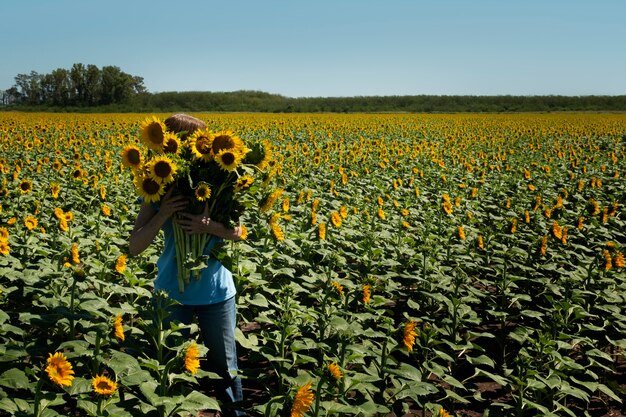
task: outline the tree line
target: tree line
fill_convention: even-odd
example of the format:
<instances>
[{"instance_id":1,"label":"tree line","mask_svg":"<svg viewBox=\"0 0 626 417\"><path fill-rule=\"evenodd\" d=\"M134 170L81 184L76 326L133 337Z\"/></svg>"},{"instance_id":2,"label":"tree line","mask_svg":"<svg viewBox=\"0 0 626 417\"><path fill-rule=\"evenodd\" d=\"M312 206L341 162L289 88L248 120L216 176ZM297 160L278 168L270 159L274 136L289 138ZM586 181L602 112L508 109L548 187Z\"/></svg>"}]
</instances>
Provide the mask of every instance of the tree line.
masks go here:
<instances>
[{"instance_id":1,"label":"tree line","mask_svg":"<svg viewBox=\"0 0 626 417\"><path fill-rule=\"evenodd\" d=\"M563 111L626 111L626 95L568 96L553 95L541 96L475 96L417 95L395 96L321 97L292 98L259 91L211 92L167 92L149 93L143 83L143 78L125 73L115 66L98 67L94 65L74 64L70 70L59 68L48 74L39 74L33 71L29 74L18 74L15 78L15 85L4 91L0 91L0 103L6 109L30 111L127 112L324 112L414 112L419 113L442 112L540 112Z\"/></svg>"},{"instance_id":2,"label":"tree line","mask_svg":"<svg viewBox=\"0 0 626 417\"><path fill-rule=\"evenodd\" d=\"M143 82L143 78L125 73L117 66L105 66L100 68L95 65L86 65L77 62L70 69L58 68L47 74L40 74L33 70L28 74L18 74L15 78L15 85L0 94L1 104L19 106L43 106L62 107L75 106L86 107L103 106L128 102L135 96L146 92Z\"/></svg>"}]
</instances>

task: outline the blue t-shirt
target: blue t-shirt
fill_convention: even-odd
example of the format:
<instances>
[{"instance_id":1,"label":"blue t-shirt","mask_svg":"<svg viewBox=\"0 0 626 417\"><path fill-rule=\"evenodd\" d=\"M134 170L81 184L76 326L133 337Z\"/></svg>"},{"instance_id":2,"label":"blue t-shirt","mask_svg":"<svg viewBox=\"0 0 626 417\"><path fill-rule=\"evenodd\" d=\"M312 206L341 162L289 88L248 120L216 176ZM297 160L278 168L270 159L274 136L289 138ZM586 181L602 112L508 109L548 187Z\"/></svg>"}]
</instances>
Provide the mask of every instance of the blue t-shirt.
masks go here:
<instances>
[{"instance_id":1,"label":"blue t-shirt","mask_svg":"<svg viewBox=\"0 0 626 417\"><path fill-rule=\"evenodd\" d=\"M158 273L154 284L155 290L165 290L171 298L185 305L202 305L219 303L233 297L236 292L231 272L212 256L207 262L207 267L203 269L199 278L190 277L189 284L186 284L184 292L179 292L175 242L172 222L169 218L162 228L164 232L164 250L157 262ZM209 254L213 246L222 239L213 237L205 248L204 254Z\"/></svg>"}]
</instances>

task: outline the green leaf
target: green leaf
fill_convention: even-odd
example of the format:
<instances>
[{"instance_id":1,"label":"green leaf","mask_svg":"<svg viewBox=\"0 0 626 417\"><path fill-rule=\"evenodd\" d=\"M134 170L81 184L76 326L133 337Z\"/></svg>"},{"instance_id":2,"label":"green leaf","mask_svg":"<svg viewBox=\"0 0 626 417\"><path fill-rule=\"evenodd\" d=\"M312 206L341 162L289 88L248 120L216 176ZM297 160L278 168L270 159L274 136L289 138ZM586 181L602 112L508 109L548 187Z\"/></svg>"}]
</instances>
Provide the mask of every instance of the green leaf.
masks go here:
<instances>
[{"instance_id":1,"label":"green leaf","mask_svg":"<svg viewBox=\"0 0 626 417\"><path fill-rule=\"evenodd\" d=\"M9 388L20 389L24 389L28 388L29 384L29 380L24 371L20 370L16 368L12 368L4 372L0 377L0 385Z\"/></svg>"},{"instance_id":2,"label":"green leaf","mask_svg":"<svg viewBox=\"0 0 626 417\"><path fill-rule=\"evenodd\" d=\"M207 396L197 391L193 391L184 398L181 409L192 412L196 412L199 410L207 409L210 410L221 410L218 402L213 398Z\"/></svg>"}]
</instances>

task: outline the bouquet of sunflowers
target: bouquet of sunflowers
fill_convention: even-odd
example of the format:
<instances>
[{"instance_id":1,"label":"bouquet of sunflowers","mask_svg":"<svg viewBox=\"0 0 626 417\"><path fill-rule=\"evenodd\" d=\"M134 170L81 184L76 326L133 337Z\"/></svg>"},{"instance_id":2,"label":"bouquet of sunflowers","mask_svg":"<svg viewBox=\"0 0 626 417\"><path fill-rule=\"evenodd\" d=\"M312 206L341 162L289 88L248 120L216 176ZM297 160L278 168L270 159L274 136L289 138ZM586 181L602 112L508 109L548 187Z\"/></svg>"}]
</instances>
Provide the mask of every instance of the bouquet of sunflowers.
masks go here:
<instances>
[{"instance_id":1,"label":"bouquet of sunflowers","mask_svg":"<svg viewBox=\"0 0 626 417\"><path fill-rule=\"evenodd\" d=\"M246 142L229 130L214 132L208 129L197 130L190 135L185 132L174 133L167 130L165 123L153 115L141 123L141 139L147 150L135 145L127 145L122 152L122 164L132 168L136 192L145 202L158 204L162 196L172 188L175 193L185 195L190 202L186 211L196 214L202 213L208 208L208 217L233 229L239 223L239 219L245 208L253 204L252 191L258 188L254 179L260 175L265 185L271 176L267 169L271 164L271 152L269 142L265 141ZM191 278L198 279L206 261L204 250L212 236L204 234L186 234L173 218L172 223L176 245L179 289L182 293Z\"/></svg>"}]
</instances>

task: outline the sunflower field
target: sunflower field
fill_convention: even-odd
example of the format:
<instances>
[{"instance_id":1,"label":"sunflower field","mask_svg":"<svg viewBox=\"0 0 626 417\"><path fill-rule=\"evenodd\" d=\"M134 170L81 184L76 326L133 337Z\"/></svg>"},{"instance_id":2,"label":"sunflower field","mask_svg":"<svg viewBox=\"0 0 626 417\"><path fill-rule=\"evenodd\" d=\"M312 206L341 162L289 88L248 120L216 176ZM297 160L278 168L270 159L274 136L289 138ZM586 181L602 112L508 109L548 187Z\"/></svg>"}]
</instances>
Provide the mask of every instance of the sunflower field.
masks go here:
<instances>
[{"instance_id":1,"label":"sunflower field","mask_svg":"<svg viewBox=\"0 0 626 417\"><path fill-rule=\"evenodd\" d=\"M245 403L240 405L252 416L402 416L406 415L599 416L610 410L626 410L626 114L210 114L194 114L215 131L231 130L247 141L268 141L273 157L266 179L254 189L261 204L243 212L247 240L228 243L218 255L235 276L239 324L237 334ZM191 326L192 341L182 338L180 326L162 327L168 298L151 290L162 239L138 256L128 255L128 239L139 207L131 170L122 163L123 152L140 143L140 126L147 114L94 114L0 113L0 416L195 416L198 410L221 408L206 387L214 375L201 369L205 349L195 326Z\"/></svg>"}]
</instances>

